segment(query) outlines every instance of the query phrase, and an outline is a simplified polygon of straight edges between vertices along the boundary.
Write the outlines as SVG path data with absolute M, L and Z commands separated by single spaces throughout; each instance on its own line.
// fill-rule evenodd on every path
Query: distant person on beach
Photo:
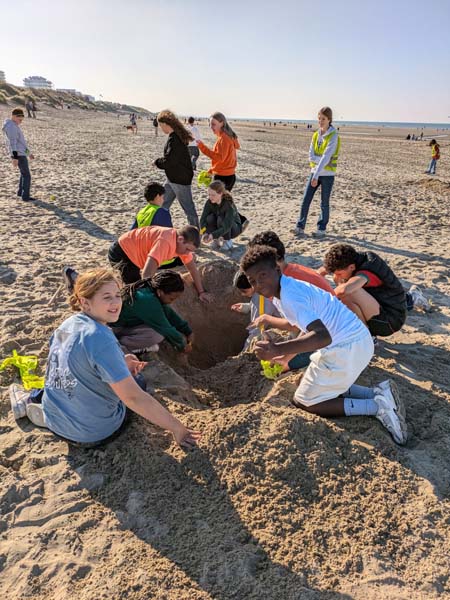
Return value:
M 28 163 L 28 158 L 33 161 L 34 157 L 27 144 L 23 133 L 20 126 L 25 116 L 22 108 L 17 108 L 12 111 L 11 118 L 5 120 L 2 128 L 5 138 L 7 151 L 12 161 L 13 168 L 19 168 L 20 174 L 19 185 L 17 195 L 24 201 L 32 201 L 35 199 L 30 196 L 31 176 Z
M 207 303 L 212 301 L 212 297 L 204 289 L 200 274 L 195 263 L 193 254 L 200 246 L 200 234 L 198 229 L 188 225 L 180 229 L 152 226 L 133 229 L 123 234 L 118 241 L 113 243 L 109 249 L 108 258 L 111 265 L 120 271 L 123 281 L 127 284 L 152 277 L 164 262 L 179 257 L 191 276 L 201 301 Z
M 162 130 L 169 137 L 164 147 L 164 156 L 155 160 L 154 165 L 158 168 L 164 170 L 166 175 L 164 208 L 169 210 L 173 202 L 177 197 L 190 225 L 199 228 L 199 222 L 192 196 L 191 184 L 193 176 L 193 171 L 191 159 L 187 145 L 194 138 L 172 111 L 164 110 L 158 114 L 158 122 Z
M 321 211 L 317 225 L 316 238 L 325 236 L 330 213 L 329 202 L 336 172 L 340 145 L 339 135 L 332 125 L 332 110 L 328 107 L 323 107 L 318 114 L 319 129 L 313 134 L 309 152 L 309 157 L 311 172 L 304 195 L 295 231 L 297 236 L 304 235 L 310 205 L 318 188 L 321 187 Z
M 228 123 L 226 118 L 221 112 L 216 112 L 210 116 L 210 128 L 217 137 L 213 149 L 208 148 L 200 139 L 196 139 L 199 150 L 211 159 L 211 167 L 208 171 L 213 174 L 213 179 L 223 181 L 228 192 L 232 190 L 236 180 L 237 153 L 236 152 L 240 147 L 237 135 Z
M 373 355 L 374 345 L 369 331 L 357 316 L 335 297 L 315 286 L 282 275 L 277 263 L 276 251 L 266 246 L 252 246 L 241 259 L 241 266 L 255 292 L 272 299 L 275 306 L 285 319 L 302 333 L 294 339 L 277 342 L 268 339 L 256 342 L 255 353 L 259 359 L 277 362 L 285 356 L 311 352 L 310 362 L 292 399 L 294 406 L 317 415 L 330 418 L 363 415 L 376 417 L 390 433 L 396 443 L 405 444 L 407 440 L 407 430 L 404 407 L 393 382 L 387 380 L 376 385 L 372 388 L 356 385 L 355 381 L 368 365 Z
M 200 139 L 200 132 L 198 128 L 195 124 L 195 120 L 193 117 L 189 117 L 188 120 L 187 129 L 191 134 L 193 138 L 188 145 L 188 150 L 191 157 L 192 166 L 194 171 L 196 170 L 196 165 L 200 152 L 197 146 L 197 139 Z
M 157 117 L 156 116 L 153 120 L 154 131 L 155 133 L 155 137 L 158 137 L 158 129 L 159 125 Z
M 431 175 L 436 175 L 436 170 L 437 162 L 440 158 L 440 147 L 436 140 L 432 139 L 429 144 L 431 148 L 431 160 L 429 164 L 428 169 L 424 172 Z
M 26 104 L 25 102 L 25 107 L 27 111 L 27 114 L 28 118 L 32 118 L 33 117 L 32 112 L 32 104 L 31 100 L 27 100 Z
M 201 435 L 187 428 L 164 408 L 153 396 L 146 392 L 145 380 L 140 373 L 146 364 L 140 361 L 132 353 L 125 356 L 108 324 L 116 322 L 122 306 L 121 281 L 113 271 L 105 269 L 96 269 L 78 275 L 69 303 L 76 314 L 66 319 L 54 333 L 50 342 L 49 355 L 44 390 L 27 408 L 26 412 L 31 421 L 39 426 L 47 428 L 68 441 L 90 446 L 105 444 L 122 432 L 129 416 L 128 411 L 132 410 L 155 425 L 172 432 L 177 443 L 181 446 L 195 446 Z
M 131 113 L 130 117 L 129 118 L 130 124 L 132 128 L 132 132 L 135 134 L 137 134 L 137 118 L 135 113 Z
M 36 118 L 36 114 L 37 110 L 36 102 L 33 100 L 32 99 L 31 104 L 32 115 L 34 119 Z
M 123 304 L 119 317 L 111 328 L 122 346 L 130 353 L 138 354 L 149 351 L 157 352 L 162 341 L 166 339 L 178 352 L 191 353 L 194 340 L 194 336 L 189 324 L 169 306 L 181 296 L 185 288 L 183 279 L 180 274 L 170 270 L 157 272 L 153 277 L 141 280 L 124 288 L 122 295 Z
M 219 248 L 219 240 L 223 239 L 223 248 L 230 251 L 233 247 L 233 239 L 240 235 L 244 229 L 248 226 L 248 220 L 239 213 L 231 195 L 227 190 L 223 181 L 217 180 L 212 182 L 208 188 L 208 199 L 205 204 L 203 210 L 200 220 L 201 231 L 205 232 L 202 239 L 214 249 Z

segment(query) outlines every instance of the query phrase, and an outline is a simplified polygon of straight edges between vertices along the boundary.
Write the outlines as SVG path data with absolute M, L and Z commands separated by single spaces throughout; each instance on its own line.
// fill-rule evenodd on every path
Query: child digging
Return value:
M 334 296 L 310 284 L 295 280 L 282 274 L 277 263 L 276 250 L 266 246 L 255 246 L 248 249 L 241 261 L 241 267 L 255 291 L 267 298 L 273 298 L 274 305 L 289 322 L 303 332 L 302 336 L 288 341 L 274 342 L 267 340 L 257 342 L 255 351 L 258 358 L 277 362 L 280 356 L 313 351 L 309 365 L 293 398 L 293 404 L 306 411 L 324 417 L 337 417 L 359 415 L 375 416 L 386 428 L 397 444 L 405 444 L 407 440 L 407 429 L 403 405 L 393 382 L 385 381 L 372 388 L 355 385 L 356 379 L 368 365 L 373 354 L 374 346 L 370 333 L 360 319 Z

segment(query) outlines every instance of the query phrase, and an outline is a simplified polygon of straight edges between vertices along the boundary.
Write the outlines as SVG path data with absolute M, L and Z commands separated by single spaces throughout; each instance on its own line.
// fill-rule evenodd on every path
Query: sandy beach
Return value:
M 267 127 L 253 123 L 236 123 L 241 144 L 234 199 L 251 224 L 230 253 L 203 248 L 197 255 L 208 289 L 217 297 L 214 305 L 202 306 L 190 286 L 176 307 L 192 323 L 198 343 L 188 367 L 165 349 L 150 358 L 144 374 L 156 389 L 156 397 L 192 428 L 204 432 L 199 448 L 186 454 L 164 433 L 135 415 L 126 432 L 101 450 L 74 448 L 24 419 L 16 423 L 9 408 L 8 385 L 14 381 L 13 371 L 0 372 L 0 595 L 11 600 L 121 599 L 194 600 L 392 600 L 450 598 L 450 167 L 449 138 L 441 139 L 441 156 L 435 178 L 424 174 L 430 159 L 429 143 L 405 141 L 408 130 L 341 127 L 342 145 L 327 237 L 320 241 L 311 237 L 320 207 L 317 196 L 312 205 L 305 239 L 295 239 L 292 233 L 308 174 L 308 151 L 311 133 L 305 126 Z M 397 446 L 377 420 L 361 417 L 327 420 L 297 410 L 288 403 L 302 374 L 288 374 L 275 383 L 261 377 L 259 361 L 251 354 L 238 355 L 245 336 L 245 320 L 228 309 L 238 298 L 230 282 L 246 243 L 257 231 L 274 229 L 286 245 L 289 260 L 316 268 L 330 245 L 341 240 L 380 253 L 406 286 L 420 284 L 432 305 L 432 312 L 411 311 L 402 331 L 380 342 L 375 357 L 359 380 L 367 386 L 392 376 L 405 400 L 410 438 L 405 448 Z M 62 292 L 49 304 L 61 282 L 62 265 L 82 268 L 106 264 L 109 244 L 130 227 L 148 181 L 165 179 L 151 163 L 162 154 L 165 136 L 155 137 L 151 121 L 141 119 L 136 137 L 125 130 L 126 118 L 80 110 L 64 111 L 42 107 L 37 120 L 26 119 L 22 127 L 36 158 L 31 167 L 33 204 L 15 198 L 18 175 L 5 154 L 0 163 L 0 361 L 15 349 L 22 354 L 37 354 L 43 374 L 51 333 L 71 313 Z M 206 191 L 192 186 L 198 213 L 206 200 Z M 171 214 L 176 225 L 185 224 L 184 214 L 175 200 Z M 204 121 L 199 125 L 206 144 L 214 140 Z M 209 160 L 201 156 L 198 168 L 209 168 Z M 8 116 L 7 107 L 0 106 L 1 121 Z

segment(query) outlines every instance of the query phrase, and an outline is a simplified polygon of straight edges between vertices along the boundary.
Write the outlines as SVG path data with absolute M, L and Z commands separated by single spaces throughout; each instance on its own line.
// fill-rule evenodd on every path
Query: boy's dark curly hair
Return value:
M 257 245 L 269 246 L 276 250 L 278 260 L 284 260 L 285 256 L 285 247 L 283 243 L 278 236 L 274 231 L 265 231 L 255 235 L 250 241 L 247 246 L 251 247 Z
M 240 265 L 241 270 L 245 272 L 252 267 L 259 263 L 264 262 L 273 268 L 277 268 L 277 254 L 275 249 L 268 246 L 256 245 L 248 248 L 241 260 Z
M 335 244 L 326 252 L 324 259 L 324 266 L 328 273 L 333 273 L 338 270 L 345 269 L 350 265 L 356 263 L 358 258 L 358 253 L 355 248 L 347 244 Z

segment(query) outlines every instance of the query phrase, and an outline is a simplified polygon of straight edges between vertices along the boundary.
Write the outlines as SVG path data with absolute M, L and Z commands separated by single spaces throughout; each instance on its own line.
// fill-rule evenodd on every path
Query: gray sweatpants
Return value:
M 199 220 L 193 200 L 192 196 L 191 185 L 185 185 L 177 184 L 166 181 L 165 186 L 164 200 L 163 207 L 169 210 L 175 198 L 177 198 L 181 206 L 187 217 L 188 223 L 193 226 L 199 228 Z

